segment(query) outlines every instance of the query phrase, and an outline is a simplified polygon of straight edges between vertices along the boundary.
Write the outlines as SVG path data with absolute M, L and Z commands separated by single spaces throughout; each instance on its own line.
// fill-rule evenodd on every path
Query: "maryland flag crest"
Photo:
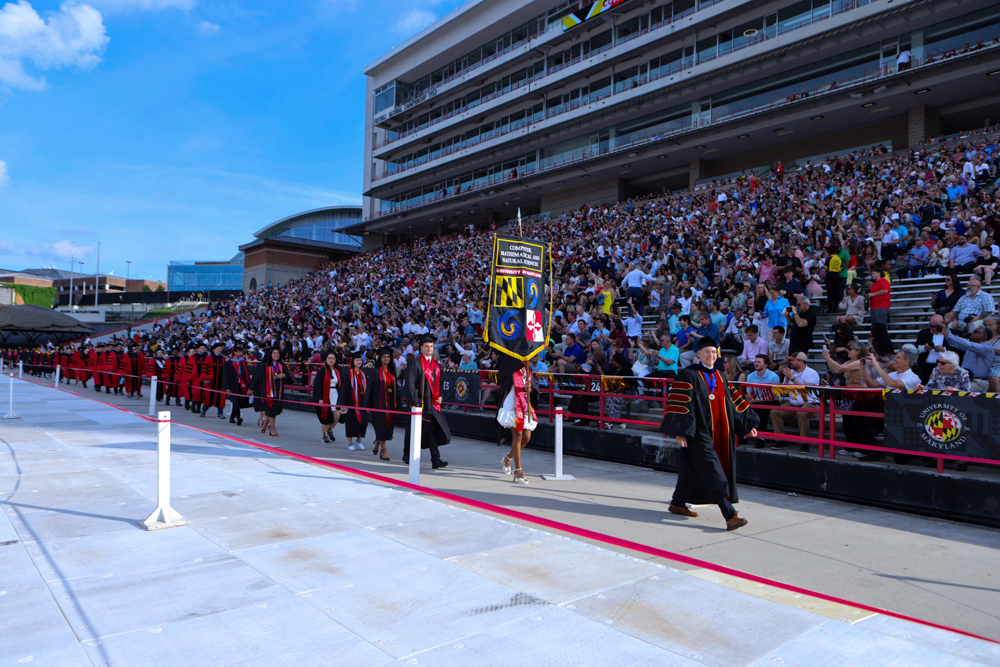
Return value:
M 552 292 L 550 287 L 547 304 L 545 291 L 551 280 L 550 251 L 547 244 L 538 241 L 497 235 L 494 239 L 487 326 L 484 331 L 484 339 L 491 347 L 523 361 L 530 359 L 543 349 L 549 336 Z

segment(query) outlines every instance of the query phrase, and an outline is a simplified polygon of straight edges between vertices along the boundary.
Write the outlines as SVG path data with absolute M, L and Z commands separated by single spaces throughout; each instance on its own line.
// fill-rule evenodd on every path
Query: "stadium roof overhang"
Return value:
M 368 232 L 407 235 L 432 233 L 445 226 L 493 215 L 504 221 L 517 215 L 517 209 L 539 211 L 544 199 L 552 201 L 564 193 L 617 178 L 626 180 L 636 190 L 649 192 L 687 187 L 689 171 L 694 160 L 701 160 L 701 178 L 737 174 L 742 167 L 720 172 L 728 164 L 740 164 L 748 169 L 767 166 L 775 148 L 787 147 L 785 161 L 824 156 L 880 142 L 867 140 L 861 136 L 851 145 L 838 138 L 841 148 L 818 149 L 816 139 L 846 135 L 851 130 L 876 126 L 906 116 L 912 107 L 924 105 L 937 110 L 959 128 L 973 128 L 981 117 L 996 117 L 989 111 L 1000 107 L 1000 92 L 994 84 L 1000 76 L 988 76 L 1000 66 L 1000 53 L 994 51 L 976 56 L 945 61 L 932 68 L 901 73 L 866 85 L 851 86 L 817 95 L 678 136 L 656 140 L 472 192 L 468 192 L 370 219 L 340 231 L 357 234 Z M 384 198 L 468 171 L 481 160 L 449 163 L 428 171 L 426 176 L 375 185 L 365 196 Z M 513 145 L 508 149 L 498 149 L 491 159 L 498 160 L 524 152 L 526 145 Z M 651 112 L 647 104 L 615 117 L 616 122 Z M 574 136 L 567 127 L 565 137 Z
M 254 233 L 254 237 L 259 239 L 267 237 L 280 230 L 293 228 L 299 223 L 309 222 L 319 214 L 337 211 L 356 211 L 360 217 L 361 207 L 347 205 L 349 206 L 335 206 L 323 207 L 302 212 L 291 215 L 269 224 L 263 228 Z

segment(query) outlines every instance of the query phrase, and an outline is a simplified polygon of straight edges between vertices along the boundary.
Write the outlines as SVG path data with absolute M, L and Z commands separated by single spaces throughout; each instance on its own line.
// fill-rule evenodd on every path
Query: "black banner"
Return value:
M 885 402 L 885 447 L 985 459 L 1000 460 L 1000 403 L 994 394 L 974 394 L 963 392 L 926 391 L 895 391 L 887 395 Z
M 479 405 L 481 392 L 480 380 L 478 371 L 467 372 L 443 371 L 441 375 L 441 395 L 443 404 L 461 404 L 473 406 Z
M 491 346 L 522 361 L 529 360 L 543 348 L 549 336 L 551 304 L 545 304 L 546 271 L 550 256 L 548 245 L 541 242 L 497 235 L 494 239 L 493 261 L 488 306 L 488 320 L 483 339 Z M 550 288 L 549 300 L 553 293 Z M 551 270 L 547 273 L 551 280 Z

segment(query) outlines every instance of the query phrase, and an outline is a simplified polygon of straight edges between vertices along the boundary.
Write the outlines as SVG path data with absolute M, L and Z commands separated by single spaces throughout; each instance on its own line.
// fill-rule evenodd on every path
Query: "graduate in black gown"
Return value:
M 392 349 L 388 347 L 381 347 L 377 353 L 377 365 L 369 382 L 365 402 L 367 407 L 383 410 L 400 410 L 401 404 Z M 375 441 L 372 454 L 379 455 L 382 461 L 390 461 L 386 448 L 386 442 L 393 439 L 393 435 L 396 415 L 385 412 L 371 412 L 370 420 L 375 432 Z
M 276 346 L 265 351 L 264 358 L 255 368 L 251 379 L 250 388 L 254 395 L 254 410 L 264 414 L 264 421 L 261 433 L 267 431 L 272 436 L 277 437 L 276 424 L 276 418 L 282 411 L 281 399 L 285 383 L 291 380 L 291 374 L 286 364 L 280 361 L 281 352 Z
M 236 346 L 232 352 L 231 358 L 224 363 L 222 377 L 222 388 L 228 395 L 228 399 L 232 407 L 229 422 L 240 426 L 243 422 L 241 410 L 249 405 L 250 383 L 250 373 L 244 357 L 244 349 L 240 346 Z
M 338 356 L 333 350 L 322 353 L 322 364 L 316 373 L 313 384 L 312 401 L 317 404 L 316 413 L 321 426 L 322 437 L 321 442 L 326 445 L 335 442 L 336 438 L 332 431 L 340 418 L 341 410 L 335 406 L 340 405 L 340 393 L 342 384 L 340 371 L 337 367 Z
M 368 412 L 361 409 L 365 404 L 365 398 L 367 391 L 368 377 L 363 367 L 365 355 L 361 352 L 356 352 L 352 355 L 349 368 L 343 379 L 343 387 L 341 393 L 341 400 L 343 405 L 353 406 L 346 409 L 345 430 L 349 442 L 348 449 L 352 451 L 365 449 L 362 439 L 366 434 L 369 420 Z
M 420 340 L 420 353 L 412 363 L 407 364 L 405 371 L 405 384 L 406 398 L 409 405 L 422 407 L 421 449 L 430 449 L 433 469 L 438 469 L 448 465 L 447 461 L 442 460 L 438 448 L 450 442 L 450 430 L 446 419 L 441 410 L 441 366 L 432 356 L 434 349 L 434 338 L 426 334 Z M 410 419 L 406 419 L 407 427 L 404 444 L 403 463 L 409 464 L 410 438 Z
M 678 457 L 678 477 L 676 487 L 668 509 L 672 513 L 693 517 L 699 515 L 688 508 L 687 504 L 718 504 L 727 523 L 727 530 L 733 530 L 747 524 L 747 519 L 739 517 L 732 503 L 738 502 L 735 468 L 735 437 L 755 437 L 758 418 L 738 389 L 728 383 L 722 373 L 714 368 L 719 353 L 715 342 L 706 336 L 698 342 L 698 362 L 682 370 L 671 385 L 669 400 L 660 430 L 663 434 L 674 437 L 681 448 Z

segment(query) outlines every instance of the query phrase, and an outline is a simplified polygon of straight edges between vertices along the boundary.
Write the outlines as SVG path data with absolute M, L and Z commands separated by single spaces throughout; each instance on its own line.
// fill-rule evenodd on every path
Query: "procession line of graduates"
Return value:
M 159 347 L 148 357 L 130 342 L 99 343 L 91 347 L 1 351 L 7 363 L 23 362 L 28 371 L 46 376 L 60 366 L 63 382 L 75 382 L 85 388 L 92 382 L 94 391 L 142 399 L 142 379 L 157 377 L 155 401 L 180 406 L 205 418 L 210 408 L 217 408 L 217 417 L 224 420 L 227 401 L 231 407 L 229 423 L 243 424 L 242 409 L 253 406 L 261 431 L 277 438 L 276 417 L 282 413 L 284 391 L 292 382 L 292 374 L 276 347 L 264 350 L 264 358 L 251 369 L 240 346 L 225 355 L 223 343 L 189 345 L 184 350 Z M 391 347 L 379 348 L 376 368 L 363 369 L 364 355 L 355 352 L 347 369 L 337 367 L 337 354 L 328 351 L 313 381 L 312 396 L 325 445 L 336 441 L 332 427 L 343 420 L 350 450 L 366 450 L 363 441 L 370 425 L 375 435 L 373 454 L 389 462 L 386 444 L 393 439 L 397 418 L 405 403 L 422 406 L 422 449 L 430 449 L 433 468 L 447 467 L 437 448 L 450 442 L 450 430 L 441 409 L 441 365 L 432 356 L 434 339 L 426 336 L 417 360 L 407 368 L 402 382 L 398 381 Z M 407 418 L 403 462 L 409 462 L 409 422 Z

